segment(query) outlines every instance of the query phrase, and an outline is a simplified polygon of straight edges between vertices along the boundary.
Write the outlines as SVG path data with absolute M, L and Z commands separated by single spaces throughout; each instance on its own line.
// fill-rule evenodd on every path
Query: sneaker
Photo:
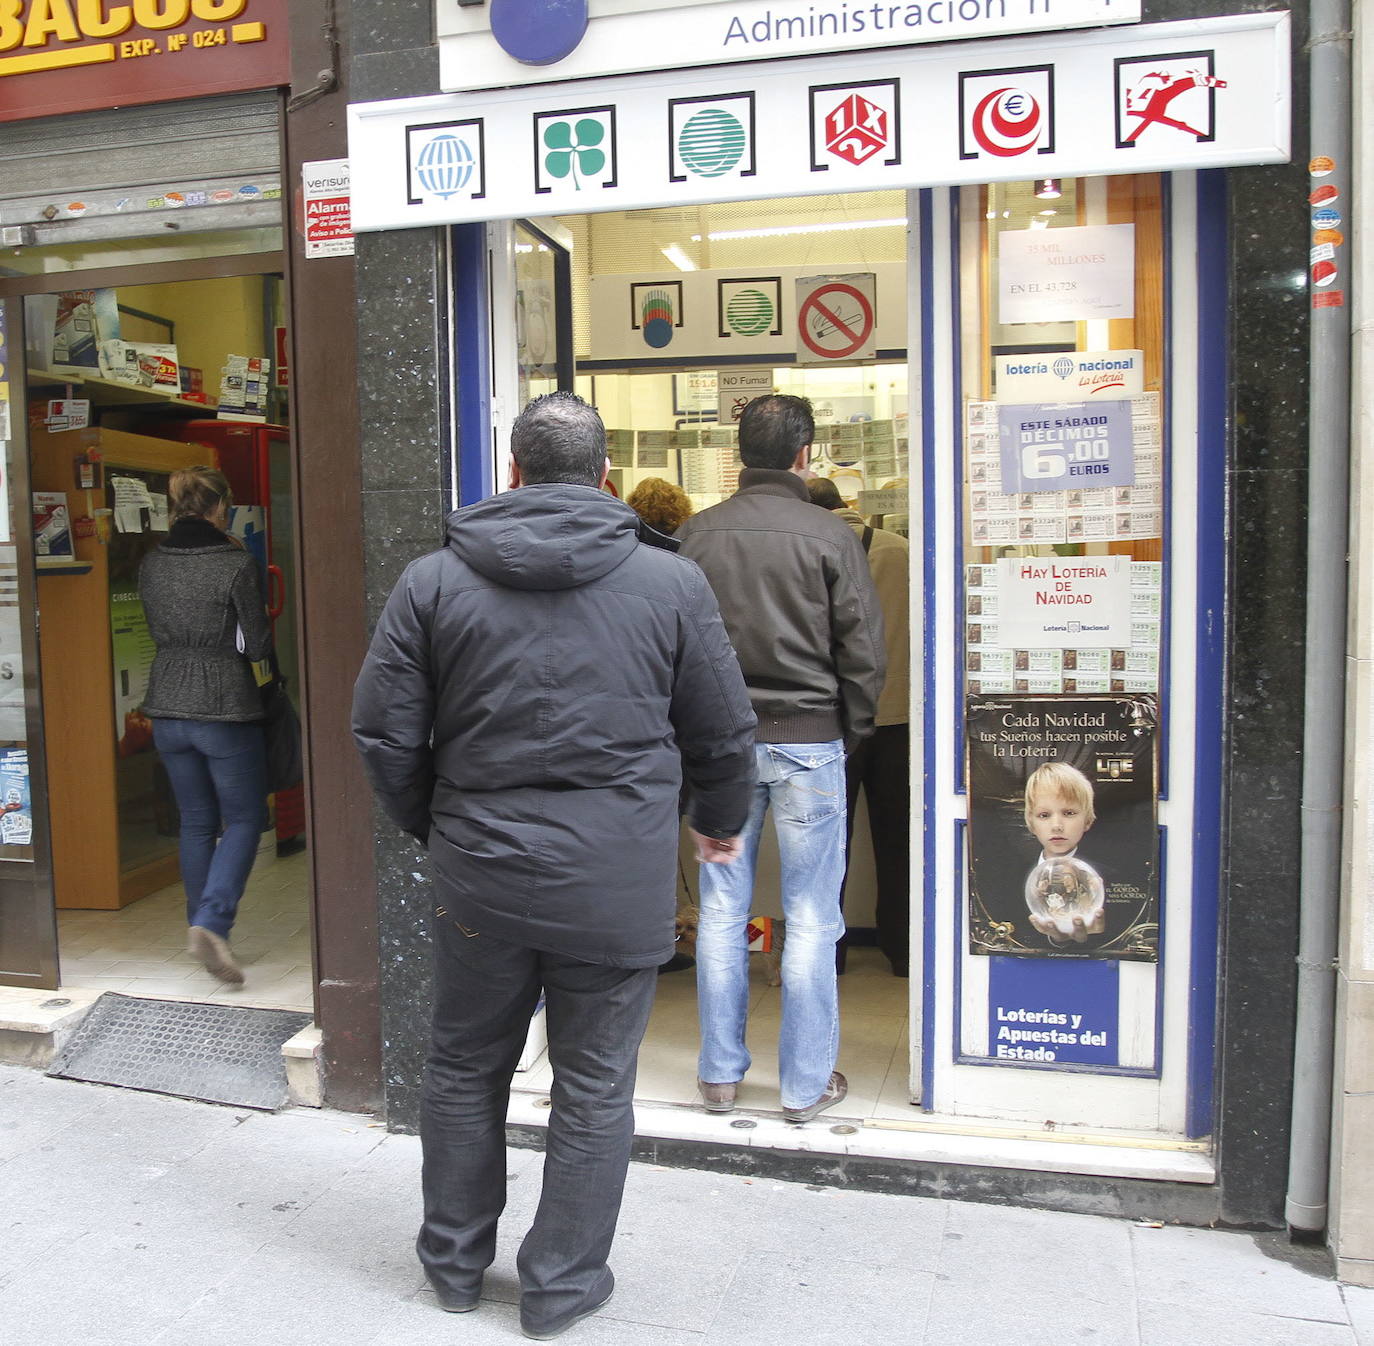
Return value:
M 837 1071 L 831 1074 L 826 1090 L 813 1104 L 802 1108 L 783 1108 L 783 1116 L 786 1121 L 797 1124 L 808 1122 L 821 1112 L 835 1105 L 847 1096 L 847 1080 L 843 1074 Z
M 709 1083 L 698 1079 L 697 1084 L 707 1112 L 721 1114 L 733 1111 L 735 1106 L 737 1083 Z
M 524 1336 L 531 1339 L 543 1341 L 556 1338 L 577 1322 L 597 1312 L 612 1299 L 614 1291 L 614 1277 L 608 1268 L 606 1273 L 607 1283 L 602 1293 L 594 1293 L 592 1302 L 586 1307 L 575 1311 L 542 1327 L 537 1326 L 527 1320 L 522 1310 L 521 1319 L 521 1329 Z
M 238 985 L 244 982 L 244 973 L 235 960 L 227 940 L 215 933 L 202 927 L 192 925 L 188 932 L 188 953 L 197 958 L 214 977 L 227 984 Z

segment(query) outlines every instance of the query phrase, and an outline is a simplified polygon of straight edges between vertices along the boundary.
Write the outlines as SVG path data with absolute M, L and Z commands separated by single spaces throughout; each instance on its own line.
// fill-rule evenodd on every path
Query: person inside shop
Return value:
M 1047 762 L 1036 769 L 1027 780 L 1024 796 L 1024 815 L 1027 828 L 1042 847 L 1040 859 L 1027 876 L 1025 892 L 1031 926 L 1057 947 L 1083 942 L 1105 930 L 1105 886 L 1097 870 L 1076 854 L 1080 843 L 1095 819 L 1093 786 L 1083 772 L 1066 762 Z
M 834 481 L 815 476 L 806 483 L 812 503 L 830 511 L 855 531 L 865 552 L 883 616 L 886 675 L 877 705 L 874 733 L 855 748 L 847 757 L 846 883 L 855 812 L 861 787 L 865 795 L 875 864 L 876 890 L 875 922 L 879 947 L 898 978 L 909 974 L 909 545 L 907 539 L 892 531 L 870 526 L 858 511 L 846 505 Z M 840 940 L 842 969 L 844 940 Z
M 641 544 L 635 512 L 601 490 L 609 468 L 604 426 L 594 409 L 569 392 L 532 400 L 512 424 L 512 489 L 450 515 L 446 547 L 409 565 L 387 601 L 355 688 L 353 734 L 378 801 L 393 823 L 429 847 L 435 882 L 433 1035 L 421 1102 L 424 1214 L 417 1251 L 441 1307 L 454 1313 L 477 1309 L 506 1197 L 505 1120 L 511 1082 L 540 994 L 544 995 L 553 1085 L 541 1200 L 518 1255 L 522 1331 L 537 1340 L 553 1337 L 609 1300 L 615 1281 L 608 1263 L 631 1152 L 636 1059 L 653 1000 L 657 969 L 672 952 L 681 781 L 690 785 L 689 827 L 704 870 L 724 867 L 737 857 L 752 784 L 755 717 L 714 597 L 699 569 L 668 549 Z
M 765 815 L 771 806 L 781 861 L 781 895 L 786 934 L 781 970 L 783 995 L 779 1050 L 780 1095 L 784 1120 L 802 1124 L 844 1099 L 848 1082 L 835 1067 L 839 1037 L 836 943 L 844 931 L 840 903 L 845 861 L 845 754 L 871 735 L 885 664 L 881 610 L 860 541 L 844 521 L 812 506 L 804 480 L 814 434 L 812 406 L 804 397 L 770 394 L 749 402 L 738 423 L 742 469 L 736 494 L 686 521 L 678 531 L 684 555 L 700 564 L 716 594 L 758 718 L 757 778 L 744 839 L 745 863 L 702 870 L 696 958 L 701 1039 L 698 1085 L 707 1112 L 729 1113 L 752 1060 L 744 1039 L 749 1005 L 747 927 L 753 896 L 755 862 Z
M 198 465 L 172 473 L 167 491 L 171 526 L 166 539 L 145 557 L 139 570 L 139 590 L 156 652 L 143 705 L 180 814 L 179 861 L 187 900 L 188 950 L 219 981 L 240 985 L 245 977 L 229 945 L 230 932 L 268 820 L 266 801 L 268 783 L 262 699 L 252 664 L 269 658 L 273 641 L 256 560 L 227 531 L 232 498 L 228 479 L 218 470 Z
M 693 506 L 689 496 L 679 485 L 660 478 L 647 478 L 638 484 L 627 499 L 627 503 L 648 526 L 667 537 L 675 536 L 679 528 L 693 514 Z
M 652 477 L 639 482 L 626 501 L 646 527 L 640 530 L 640 539 L 650 545 L 667 545 L 672 550 L 677 550 L 677 544 L 672 540 L 678 528 L 694 511 L 689 495 L 679 486 L 662 478 Z M 695 936 L 697 913 L 689 904 L 680 903 L 675 926 L 679 946 L 670 959 L 659 967 L 660 974 L 690 970 L 695 964 L 695 959 L 682 947 L 684 939 L 690 942 Z

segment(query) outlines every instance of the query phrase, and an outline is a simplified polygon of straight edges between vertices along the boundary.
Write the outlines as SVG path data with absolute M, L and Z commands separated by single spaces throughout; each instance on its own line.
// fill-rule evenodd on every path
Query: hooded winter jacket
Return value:
M 679 792 L 686 773 L 693 826 L 710 836 L 734 836 L 745 824 L 753 775 L 754 713 L 710 588 L 696 565 L 637 536 L 637 518 L 626 505 L 588 486 L 530 485 L 461 509 L 449 517 L 446 547 L 409 565 L 385 606 L 355 688 L 353 733 L 380 804 L 400 827 L 429 842 L 447 919 L 498 938 L 589 962 L 635 967 L 662 963 L 673 951 Z

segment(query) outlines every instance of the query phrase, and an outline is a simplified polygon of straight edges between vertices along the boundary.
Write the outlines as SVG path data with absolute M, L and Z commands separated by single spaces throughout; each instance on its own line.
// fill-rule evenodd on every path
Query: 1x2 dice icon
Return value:
M 830 152 L 852 164 L 858 165 L 886 148 L 889 139 L 888 118 L 886 110 L 857 93 L 848 96 L 827 114 L 825 121 L 825 145 Z

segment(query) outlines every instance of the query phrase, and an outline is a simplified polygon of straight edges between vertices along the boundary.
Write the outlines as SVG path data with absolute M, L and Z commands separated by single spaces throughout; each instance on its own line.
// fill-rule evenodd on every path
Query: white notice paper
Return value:
M 1131 644 L 1132 603 L 1130 558 L 1117 556 L 1002 558 L 999 562 L 999 643 L 1017 649 L 1123 647 Z
M 1134 224 L 1104 225 L 1002 232 L 999 236 L 998 320 L 1005 325 L 1134 317 Z
M 115 525 L 119 532 L 134 533 L 143 532 L 142 509 L 150 508 L 151 502 L 146 483 L 139 479 L 112 475 L 111 482 L 115 494 L 114 517 Z

